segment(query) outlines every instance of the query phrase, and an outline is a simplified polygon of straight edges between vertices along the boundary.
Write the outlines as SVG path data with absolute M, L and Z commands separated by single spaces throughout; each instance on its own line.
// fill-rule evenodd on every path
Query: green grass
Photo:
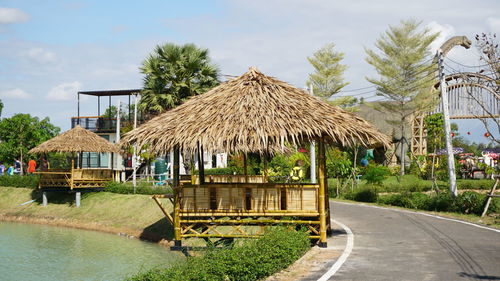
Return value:
M 8 216 L 18 216 L 54 220 L 63 220 L 70 223 L 75 226 L 81 225 L 86 227 L 95 225 L 95 229 L 110 227 L 120 229 L 129 230 L 133 230 L 138 233 L 147 232 L 151 234 L 167 238 L 169 234 L 166 225 L 164 216 L 149 195 L 129 195 L 117 194 L 106 192 L 100 192 L 86 193 L 82 195 L 81 205 L 78 209 L 74 205 L 75 194 L 61 193 L 49 193 L 49 204 L 45 208 L 41 204 L 41 194 L 36 190 L 24 188 L 0 187 L 0 214 Z M 37 199 L 36 202 L 22 206 L 18 205 L 33 199 Z M 171 205 L 165 200 L 165 206 L 171 210 Z

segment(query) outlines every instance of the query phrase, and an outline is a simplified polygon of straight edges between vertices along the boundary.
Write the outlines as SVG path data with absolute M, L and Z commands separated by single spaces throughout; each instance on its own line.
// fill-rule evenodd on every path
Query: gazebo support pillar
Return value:
M 48 204 L 48 200 L 47 193 L 48 192 L 44 191 L 42 193 L 42 206 L 47 206 Z
M 175 246 L 182 246 L 181 237 L 180 214 L 180 187 L 179 180 L 180 158 L 179 148 L 177 145 L 174 149 L 173 162 L 173 179 L 174 201 L 174 240 Z
M 81 192 L 76 192 L 75 195 L 75 201 L 76 201 L 75 203 L 76 207 L 80 207 L 81 203 Z
M 203 147 L 198 144 L 198 161 L 199 179 L 199 184 L 205 184 L 205 179 L 204 162 L 204 154 Z
M 319 185 L 319 190 L 318 192 L 319 196 L 318 200 L 320 221 L 320 240 L 318 246 L 325 248 L 327 247 L 327 239 L 326 208 L 326 198 L 325 200 L 326 191 L 325 193 L 326 188 L 325 184 L 326 178 L 326 169 L 325 148 L 324 139 L 320 138 L 318 142 L 318 163 Z
M 247 158 L 247 154 L 245 153 L 243 153 L 243 165 L 244 171 L 245 183 L 248 183 L 248 171 Z

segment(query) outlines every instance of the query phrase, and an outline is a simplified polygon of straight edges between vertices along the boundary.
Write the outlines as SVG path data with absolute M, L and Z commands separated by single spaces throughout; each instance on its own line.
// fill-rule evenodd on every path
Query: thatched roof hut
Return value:
M 286 143 L 296 144 L 322 137 L 328 142 L 342 146 L 363 145 L 367 146 L 380 145 L 387 145 L 389 141 L 388 137 L 381 133 L 373 126 L 363 119 L 338 107 L 333 106 L 287 83 L 266 75 L 251 67 L 248 72 L 237 78 L 223 83 L 202 95 L 191 98 L 183 104 L 152 119 L 138 128 L 126 134 L 122 141 L 123 146 L 135 143 L 139 146 L 148 145 L 152 151 L 161 153 L 173 149 L 176 145 L 182 151 L 194 152 L 200 144 L 205 151 L 246 152 L 274 152 L 282 150 Z
M 77 126 L 49 140 L 30 150 L 29 153 L 36 154 L 54 152 L 88 152 L 111 153 L 111 152 L 120 153 L 120 149 L 116 145 L 111 143 L 105 139 L 94 133 L 85 129 L 78 125 Z

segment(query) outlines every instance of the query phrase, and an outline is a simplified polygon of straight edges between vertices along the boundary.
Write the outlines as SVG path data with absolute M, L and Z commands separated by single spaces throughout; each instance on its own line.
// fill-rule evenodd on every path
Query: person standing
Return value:
M 7 168 L 7 172 L 6 174 L 10 176 L 13 176 L 14 174 L 14 169 L 15 171 L 14 165 L 10 165 L 8 169 Z
M 6 169 L 5 164 L 4 166 L 3 162 L 0 162 L 0 175 L 3 175 Z
M 18 174 L 17 175 L 21 174 L 21 162 L 17 159 L 15 159 L 14 168 L 15 168 L 14 170 L 14 174 Z
M 27 172 L 30 174 L 34 173 L 36 170 L 37 163 L 36 162 L 34 159 L 30 159 L 28 163 L 28 168 Z

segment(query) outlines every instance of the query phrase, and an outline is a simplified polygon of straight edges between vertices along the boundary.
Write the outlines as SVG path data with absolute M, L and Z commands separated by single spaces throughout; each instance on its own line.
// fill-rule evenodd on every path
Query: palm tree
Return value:
M 144 88 L 138 109 L 146 115 L 152 116 L 174 107 L 180 104 L 188 98 L 192 96 L 202 94 L 218 84 L 218 77 L 219 71 L 218 67 L 211 62 L 208 54 L 208 50 L 199 48 L 193 44 L 186 44 L 181 46 L 170 43 L 162 45 L 158 45 L 155 49 L 143 63 L 141 71 L 145 76 L 143 80 Z

